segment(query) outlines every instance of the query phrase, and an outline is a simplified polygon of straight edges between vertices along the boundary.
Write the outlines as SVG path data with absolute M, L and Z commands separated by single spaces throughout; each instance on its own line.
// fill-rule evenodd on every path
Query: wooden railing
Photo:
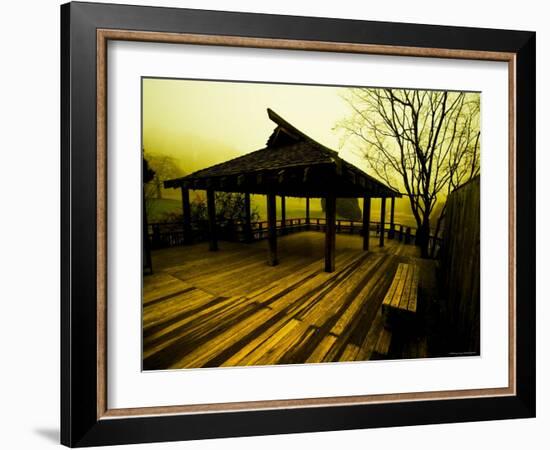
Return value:
M 268 221 L 251 222 L 250 234 L 247 234 L 245 223 L 239 222 L 227 221 L 217 224 L 218 239 L 238 242 L 255 241 L 268 238 Z M 152 249 L 158 249 L 183 245 L 185 239 L 182 222 L 171 222 L 169 223 L 153 223 L 148 225 L 148 232 Z M 327 221 L 323 218 L 289 218 L 283 222 L 280 218 L 276 222 L 278 235 L 280 236 L 306 230 L 325 231 Z M 385 222 L 384 231 L 389 239 L 393 238 L 407 244 L 415 244 L 416 229 L 402 224 L 394 224 L 393 231 L 389 224 Z M 338 219 L 336 223 L 336 232 L 342 234 L 355 234 L 362 235 L 362 221 Z M 191 223 L 191 241 L 196 242 L 206 241 L 208 237 L 208 221 L 201 221 Z M 441 239 L 430 236 L 429 243 L 429 251 L 431 256 L 432 246 L 436 246 L 433 255 L 438 255 Z M 380 222 L 370 222 L 369 227 L 370 234 L 380 235 Z

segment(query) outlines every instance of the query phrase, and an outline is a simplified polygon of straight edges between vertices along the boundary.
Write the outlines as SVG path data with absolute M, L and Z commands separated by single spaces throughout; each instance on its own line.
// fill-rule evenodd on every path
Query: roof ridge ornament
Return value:
M 295 140 L 296 142 L 305 141 L 314 145 L 323 151 L 330 153 L 332 158 L 333 157 L 339 158 L 338 151 L 329 148 L 318 142 L 297 128 L 269 107 L 267 109 L 268 116 L 277 126 L 267 141 L 267 147 L 278 147 L 277 142 L 282 128 L 288 137 Z

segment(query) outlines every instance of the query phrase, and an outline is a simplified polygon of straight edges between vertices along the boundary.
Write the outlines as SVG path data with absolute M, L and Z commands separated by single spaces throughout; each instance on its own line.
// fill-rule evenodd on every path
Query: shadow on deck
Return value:
M 336 270 L 330 274 L 324 271 L 324 233 L 307 231 L 279 238 L 279 266 L 267 266 L 267 243 L 263 241 L 249 244 L 221 242 L 219 252 L 209 252 L 207 243 L 152 252 L 155 274 L 144 277 L 143 320 L 143 370 L 183 368 L 355 361 L 370 360 L 379 335 L 384 326 L 381 310 L 381 305 L 399 262 L 420 262 L 417 246 L 403 244 L 395 240 L 387 240 L 384 248 L 377 247 L 377 238 L 371 236 L 371 252 L 362 252 L 362 238 L 358 236 L 336 235 Z

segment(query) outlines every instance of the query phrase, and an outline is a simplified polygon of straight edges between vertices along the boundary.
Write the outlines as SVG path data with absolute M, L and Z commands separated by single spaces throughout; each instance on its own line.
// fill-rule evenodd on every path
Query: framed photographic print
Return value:
M 62 110 L 62 337 L 62 444 L 85 446 L 529 417 L 535 416 L 535 33 L 527 32 L 70 2 L 61 8 Z

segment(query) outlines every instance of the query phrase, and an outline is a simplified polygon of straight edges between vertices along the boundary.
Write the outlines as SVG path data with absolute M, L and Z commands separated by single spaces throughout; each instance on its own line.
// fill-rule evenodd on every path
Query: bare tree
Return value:
M 430 216 L 437 202 L 445 198 L 451 190 L 478 175 L 480 170 L 479 153 L 480 140 L 479 121 L 480 108 L 479 94 L 459 92 L 394 89 L 351 88 L 345 97 L 352 110 L 351 116 L 339 122 L 336 127 L 344 131 L 344 138 L 353 141 L 366 160 L 370 169 L 387 184 L 407 195 L 417 224 L 417 243 L 421 248 L 423 257 L 427 257 L 430 231 Z M 444 217 L 439 216 L 437 229 Z
M 151 171 L 151 177 L 147 181 L 144 177 L 144 195 L 145 207 L 149 217 L 158 217 L 159 211 L 163 211 L 160 201 L 163 197 L 163 182 L 166 180 L 180 177 L 185 174 L 180 168 L 175 158 L 159 153 L 151 153 L 143 151 L 143 157 Z
M 178 165 L 176 160 L 172 157 L 164 154 L 144 152 L 144 157 L 148 162 L 149 166 L 154 170 L 154 177 L 149 183 L 148 188 L 146 191 L 146 197 L 149 198 L 162 199 L 163 181 L 183 176 L 183 172 Z

